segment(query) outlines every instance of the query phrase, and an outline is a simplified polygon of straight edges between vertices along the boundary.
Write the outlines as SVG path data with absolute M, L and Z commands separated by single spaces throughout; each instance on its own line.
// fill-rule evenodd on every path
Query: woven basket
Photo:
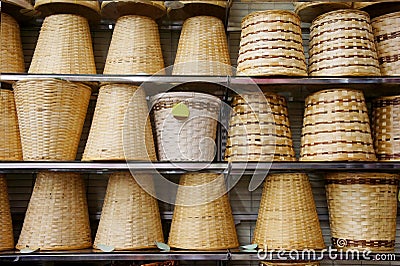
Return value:
M 46 17 L 43 23 L 28 73 L 43 73 L 66 74 L 96 74 L 96 69 L 95 65 L 91 38 L 89 26 L 87 20 L 81 16 L 68 14 L 59 14 Z
M 260 11 L 252 13 L 243 18 L 241 26 L 242 28 L 237 70 L 238 75 L 260 76 L 273 75 L 306 76 L 307 72 L 305 57 L 303 49 L 300 22 L 300 18 L 295 14 L 289 11 L 277 10 L 269 10 L 267 11 Z
M 399 176 L 394 174 L 374 173 L 333 173 L 327 175 L 327 181 L 326 190 L 328 203 L 332 241 L 336 248 L 365 250 L 368 249 L 374 252 L 393 251 L 395 246 L 398 181 Z
M 18 122 L 17 114 L 14 99 L 14 95 L 12 91 L 3 89 L 0 89 L 0 154 L 0 160 L 22 160 L 22 152 L 20 136 Z
M 99 20 L 100 16 L 100 6 L 98 0 L 35 0 L 35 9 L 41 12 L 41 16 L 45 17 L 56 14 L 74 14 L 79 15 L 86 18 L 86 19 L 95 21 Z
M 262 195 L 254 236 L 253 242 L 258 244 L 259 249 L 260 248 L 293 250 L 314 249 L 322 249 L 325 247 L 310 183 L 306 174 L 292 174 L 270 174 L 266 178 Z
M 51 79 L 44 80 L 25 80 L 14 83 L 14 92 L 22 144 L 23 160 L 75 160 L 83 126 L 91 93 L 91 89 L 83 84 Z
M 101 216 L 101 217 L 94 244 L 94 248 L 98 248 L 99 244 L 111 246 L 118 250 L 131 250 L 155 247 L 155 241 L 164 242 L 160 215 L 157 200 L 148 194 L 142 189 L 129 172 L 114 173 L 110 176 Z M 147 178 L 151 181 L 152 175 L 140 177 Z
M 1 28 L 0 57 L 0 73 L 21 73 L 25 72 L 24 59 L 21 40 L 20 35 L 20 31 L 18 23 L 10 16 L 2 12 L 1 15 Z
M 198 174 L 186 174 L 181 176 L 180 185 L 178 189 L 175 208 L 168 241 L 169 246 L 182 249 L 199 250 L 214 250 L 235 248 L 239 246 L 234 222 L 228 197 L 226 193 L 224 179 L 223 175 L 196 173 Z M 204 199 L 206 203 L 199 205 L 193 202 L 199 199 Z
M 7 250 L 12 250 L 14 247 L 14 241 L 12 221 L 9 203 L 7 185 L 5 175 L 0 174 L 0 251 Z
M 265 93 L 263 94 L 254 94 L 238 95 L 234 97 L 232 104 L 232 110 L 228 137 L 226 146 L 225 159 L 229 161 L 293 161 L 297 159 L 293 148 L 292 137 L 288 116 L 287 106 L 285 97 L 272 93 Z
M 220 19 L 209 16 L 198 16 L 187 19 L 184 23 L 180 37 L 172 75 L 213 75 L 217 76 L 232 75 L 227 40 L 223 23 Z
M 184 21 L 189 18 L 197 16 L 210 16 L 218 18 L 224 20 L 226 15 L 227 1 L 200 1 L 197 0 L 193 1 L 179 1 L 182 6 L 181 8 L 168 7 L 168 15 L 171 21 Z
M 369 2 L 353 2 L 353 8 L 362 10 L 366 12 L 370 15 L 371 18 L 373 18 L 387 14 L 400 11 L 400 8 L 399 1 L 381 1 L 377 0 L 379 1 Z
M 217 97 L 201 93 L 189 92 L 172 92 L 170 93 L 163 93 L 152 97 L 153 112 L 155 127 L 157 135 L 158 153 L 159 160 L 164 161 L 212 161 L 216 153 L 214 140 L 215 140 L 221 102 Z M 185 106 L 189 109 L 189 117 L 175 117 L 173 111 L 178 104 Z
M 104 74 L 147 74 L 151 75 L 163 70 L 164 64 L 159 35 L 158 26 L 155 21 L 149 18 L 141 16 L 135 16 L 124 16 L 118 19 L 116 23 L 108 53 L 104 70 Z
M 295 13 L 299 15 L 301 19 L 302 22 L 310 22 L 320 15 L 334 10 L 350 8 L 352 7 L 352 2 L 334 2 L 320 1 L 322 2 L 316 1 L 318 2 L 294 2 Z
M 376 160 L 371 133 L 368 112 L 362 91 L 347 89 L 330 89 L 314 93 L 306 98 L 301 141 L 300 161 L 372 161 Z
M 137 0 L 121 0 L 119 1 L 103 1 L 101 7 L 101 12 L 103 17 L 111 19 L 117 19 L 120 17 L 128 15 L 133 15 L 144 16 L 149 17 L 155 20 L 163 17 L 166 13 L 166 9 L 163 2 L 161 1 Z
M 400 12 L 397 12 L 381 16 L 374 19 L 371 22 L 374 33 L 381 73 L 385 76 L 399 76 L 400 74 Z
M 65 250 L 82 249 L 91 247 L 91 235 L 85 187 L 84 181 L 79 174 L 74 173 L 38 172 L 32 195 L 29 203 L 21 233 L 16 248 L 21 249 L 25 248 L 45 250 Z
M 329 12 L 316 18 L 311 25 L 309 57 L 309 75 L 314 76 L 380 76 L 380 70 L 371 26 L 368 14 L 363 11 L 348 9 Z
M 82 160 L 123 160 L 127 159 L 132 160 L 156 160 L 156 156 L 151 126 L 148 115 L 149 115 L 145 92 L 136 86 L 125 84 L 114 84 L 103 86 L 100 88 L 90 132 L 86 145 Z
M 285 262 L 282 263 L 278 262 L 268 262 L 262 261 L 264 262 L 260 262 L 260 265 L 271 266 L 295 266 L 293 265 L 302 266 L 318 266 L 321 264 L 318 262 L 311 261 L 309 262 L 289 262 L 291 263 Z

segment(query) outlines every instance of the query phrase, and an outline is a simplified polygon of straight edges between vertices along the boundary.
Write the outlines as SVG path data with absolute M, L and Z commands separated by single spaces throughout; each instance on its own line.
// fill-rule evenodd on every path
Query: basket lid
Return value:
M 168 1 L 165 3 L 168 9 L 168 15 L 171 20 L 176 21 L 183 21 L 191 17 L 198 16 L 211 16 L 216 17 L 222 20 L 226 19 L 225 18 L 227 5 L 227 1 L 180 1 L 181 5 L 177 5 L 174 1 Z
M 116 19 L 123 16 L 128 15 L 136 15 L 149 17 L 155 20 L 160 18 L 166 14 L 166 9 L 162 1 L 135 0 L 122 0 L 120 1 L 116 0 L 114 1 L 103 1 L 101 7 L 101 12 L 103 17 L 110 19 Z
M 51 15 L 58 14 L 74 14 L 79 15 L 87 19 L 92 22 L 97 22 L 100 18 L 100 6 L 98 0 L 85 0 L 81 1 L 71 0 L 36 0 L 35 5 L 35 9 L 39 11 L 41 16 L 44 17 Z

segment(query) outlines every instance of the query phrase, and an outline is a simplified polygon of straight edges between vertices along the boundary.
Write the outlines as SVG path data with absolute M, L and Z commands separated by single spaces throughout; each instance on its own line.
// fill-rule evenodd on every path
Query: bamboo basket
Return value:
M 1 28 L 0 61 L 0 73 L 21 73 L 25 72 L 24 59 L 21 40 L 20 35 L 20 31 L 19 26 L 16 20 L 9 15 L 1 11 Z
M 98 21 L 100 17 L 100 6 L 98 0 L 35 0 L 35 4 L 34 8 L 40 12 L 41 16 L 45 17 L 50 16 L 56 14 L 73 14 L 81 16 L 89 20 L 94 21 Z
M 269 262 L 264 261 L 260 262 L 260 265 L 269 266 L 296 266 L 294 265 L 301 266 L 319 266 L 320 264 L 320 263 L 315 261 L 303 262 L 282 262 L 284 263 L 278 262 Z
M 174 8 L 176 7 L 170 5 L 167 10 L 169 18 L 173 21 L 184 21 L 189 18 L 199 16 L 210 16 L 218 18 L 224 20 L 226 15 L 226 11 L 228 3 L 225 1 L 200 1 L 196 0 L 194 1 L 180 1 L 180 5 L 179 8 Z
M 345 249 L 369 250 L 373 252 L 387 252 L 394 251 L 395 244 L 396 230 L 397 197 L 399 176 L 395 174 L 375 173 L 333 173 L 326 176 L 326 190 L 328 203 L 332 241 L 336 248 Z
M 224 26 L 221 20 L 217 18 L 209 16 L 198 16 L 187 19 L 184 23 L 180 37 L 172 74 L 175 75 L 210 75 L 221 76 L 232 75 L 232 72 L 228 47 Z
M 349 9 L 345 9 L 330 12 L 317 17 L 312 23 L 310 30 L 309 69 L 309 76 L 380 76 L 380 70 L 371 26 L 368 14 L 362 11 Z
M 86 161 L 91 160 L 156 160 L 156 156 L 151 126 L 149 118 L 149 112 L 146 100 L 146 95 L 143 89 L 127 84 L 111 84 L 100 87 L 99 93 L 88 139 L 86 145 L 82 160 Z
M 14 247 L 14 241 L 12 221 L 9 203 L 7 185 L 5 175 L 0 174 L 0 251 L 8 250 L 12 250 Z
M 255 11 L 243 18 L 241 26 L 242 28 L 237 70 L 237 75 L 260 76 L 274 75 L 303 76 L 307 76 L 307 70 L 301 35 L 300 18 L 295 14 L 289 11 L 279 10 Z
M 83 84 L 51 79 L 45 79 L 43 80 L 24 80 L 14 83 L 14 93 L 22 145 L 23 160 L 75 160 L 83 126 L 91 93 L 91 89 Z
M 317 250 L 325 247 L 310 183 L 306 174 L 289 174 L 270 174 L 266 178 L 262 195 L 254 236 L 253 242 L 258 244 L 259 248 L 294 250 L 313 249 Z
M 375 38 L 376 46 L 377 46 L 378 58 L 382 75 L 387 76 L 400 76 L 400 53 L 399 49 L 400 45 L 400 11 L 398 12 L 392 13 L 375 18 L 371 22 Z
M 158 159 L 162 161 L 212 161 L 216 153 L 214 141 L 215 140 L 221 102 L 217 97 L 207 94 L 191 92 L 172 92 L 168 93 L 163 93 L 152 97 L 152 101 L 154 121 L 157 138 Z M 174 116 L 173 110 L 179 105 L 189 109 L 188 117 L 180 117 Z
M 100 221 L 94 244 L 94 248 L 98 248 L 99 244 L 111 246 L 118 250 L 131 250 L 147 248 L 155 248 L 155 241 L 160 242 L 164 242 L 160 215 L 157 200 L 151 196 L 138 184 L 133 176 L 128 172 L 118 172 L 110 175 Z M 141 179 L 146 178 L 151 181 L 152 175 L 142 175 Z
M 252 94 L 238 95 L 233 98 L 232 106 L 232 110 L 225 153 L 225 160 L 232 161 L 293 161 L 297 159 L 293 148 L 292 137 L 288 116 L 287 104 L 285 97 L 272 93 Z
M 96 69 L 95 65 L 91 38 L 89 26 L 87 20 L 81 16 L 69 14 L 57 14 L 45 18 L 43 23 L 41 29 L 37 43 L 28 73 L 43 73 L 66 74 L 96 74 Z
M 91 233 L 89 223 L 89 219 L 84 180 L 81 178 L 80 174 L 73 173 L 38 172 L 35 184 L 25 217 L 21 233 L 16 248 L 21 249 L 25 248 L 45 250 L 65 250 L 82 249 L 91 247 Z
M 328 12 L 341 9 L 352 8 L 352 2 L 335 2 L 321 1 L 317 1 L 315 2 L 295 2 L 293 3 L 295 11 L 296 14 L 300 17 L 302 22 L 311 22 L 318 16 Z
M 375 161 L 376 157 L 374 151 L 367 108 L 362 91 L 347 89 L 329 89 L 314 93 L 306 98 L 303 125 L 301 139 L 300 161 Z
M 161 1 L 137 0 L 122 0 L 118 1 L 103 1 L 101 7 L 101 12 L 103 17 L 111 19 L 117 19 L 120 17 L 128 15 L 135 15 L 148 17 L 155 20 L 159 19 L 166 14 L 166 9 L 163 2 Z
M 168 245 L 174 248 L 196 250 L 214 250 L 234 248 L 239 247 L 235 226 L 229 201 L 226 191 L 223 175 L 198 173 L 196 174 L 186 174 L 181 176 L 180 185 L 178 189 L 175 207 L 168 241 Z M 197 202 L 195 201 L 203 199 L 204 203 Z
M 400 11 L 400 5 L 399 1 L 395 1 L 391 0 L 392 1 L 384 1 L 364 2 L 353 2 L 353 8 L 362 10 L 366 12 L 370 15 L 371 18 L 373 18 L 387 14 Z

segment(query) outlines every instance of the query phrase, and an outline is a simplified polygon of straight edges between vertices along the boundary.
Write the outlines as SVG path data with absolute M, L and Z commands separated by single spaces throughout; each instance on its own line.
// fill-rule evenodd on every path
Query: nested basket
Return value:
M 230 59 L 224 26 L 221 20 L 217 18 L 209 16 L 197 16 L 187 19 L 184 23 L 180 37 L 172 74 L 175 75 L 215 75 L 217 76 L 232 75 Z
M 160 18 L 166 14 L 166 9 L 163 1 L 136 0 L 124 0 L 120 1 L 102 1 L 101 8 L 101 12 L 103 17 L 111 19 L 116 19 L 123 16 L 130 15 L 134 15 L 145 16 L 151 18 L 155 20 Z
M 23 160 L 75 160 L 83 126 L 91 93 L 91 89 L 87 86 L 80 83 L 74 83 L 66 81 L 51 79 L 46 79 L 42 80 L 24 80 L 14 83 L 14 94 L 19 123 L 23 156 Z
M 9 15 L 1 11 L 1 18 L 0 53 L 0 73 L 21 73 L 25 72 L 24 59 L 21 40 L 20 35 L 20 31 L 19 26 L 16 20 Z
M 292 161 L 296 160 L 295 153 L 293 148 L 292 137 L 288 115 L 287 105 L 285 97 L 279 95 L 274 93 L 261 93 L 257 94 L 248 94 L 238 95 L 233 98 L 231 115 L 225 154 L 225 160 L 232 161 Z
M 98 248 L 98 245 L 112 246 L 117 250 L 129 250 L 149 248 L 155 248 L 155 242 L 164 242 L 160 215 L 157 200 L 150 195 L 140 186 L 132 175 L 128 172 L 118 172 L 110 175 L 100 221 L 94 244 L 94 248 Z M 141 179 L 151 180 L 152 175 L 142 175 Z
M 317 250 L 325 247 L 310 183 L 306 174 L 285 173 L 287 174 L 272 174 L 268 175 L 265 181 L 256 226 L 254 233 L 253 243 L 259 244 L 257 247 L 270 250 L 275 249 L 295 250 L 312 249 Z
M 91 236 L 85 186 L 83 178 L 77 173 L 38 172 L 35 184 L 25 217 L 21 233 L 16 248 L 21 249 L 25 248 L 45 250 L 65 250 L 82 249 L 91 247 Z
M 40 11 L 41 16 L 45 17 L 56 14 L 74 14 L 79 15 L 87 19 L 95 21 L 99 20 L 100 16 L 100 6 L 98 0 L 35 0 L 35 6 L 34 6 L 36 10 Z
M 225 184 L 223 175 L 213 174 L 195 173 L 197 174 L 186 174 L 181 176 L 175 204 L 174 212 L 168 241 L 168 245 L 175 248 L 194 250 L 214 250 L 234 248 L 239 246 L 234 222 Z
M 7 250 L 12 250 L 14 247 L 14 241 L 12 221 L 9 203 L 7 184 L 5 176 L 6 175 L 0 174 L 0 251 Z
M 261 264 L 259 265 L 270 266 L 296 266 L 294 265 L 301 266 L 319 266 L 320 264 L 320 263 L 316 261 L 302 262 L 269 262 L 263 261 L 259 263 Z
M 314 93 L 306 98 L 301 141 L 300 161 L 372 161 L 376 160 L 375 151 L 374 151 L 367 108 L 363 94 L 361 91 L 349 89 L 329 89 Z
M 215 140 L 221 102 L 219 98 L 207 94 L 191 92 L 170 92 L 168 93 L 162 93 L 152 97 L 152 101 L 154 121 L 157 138 L 158 159 L 162 161 L 212 161 L 216 153 L 215 144 Z M 175 110 L 184 109 L 184 113 L 176 115 Z
M 303 76 L 307 76 L 307 68 L 303 49 L 300 22 L 300 18 L 295 14 L 289 11 L 279 10 L 255 11 L 243 18 L 241 26 L 242 28 L 237 70 L 237 75 L 259 76 L 274 75 Z
M 371 250 L 372 252 L 393 251 L 395 246 L 396 230 L 397 197 L 399 176 L 395 174 L 375 173 L 331 173 L 326 176 L 326 190 L 329 212 L 332 241 L 336 248 L 345 249 Z
M 392 13 L 375 18 L 371 22 L 375 38 L 376 46 L 377 46 L 378 58 L 382 75 L 387 76 L 396 76 L 400 75 L 400 11 L 398 12 Z
M 362 11 L 350 9 L 344 9 L 327 13 L 319 16 L 311 23 L 309 58 L 309 75 L 314 76 L 380 76 L 380 72 L 370 19 L 367 13 Z
M 317 17 L 320 15 L 334 10 L 350 8 L 352 7 L 352 2 L 339 2 L 319 1 L 315 1 L 310 2 L 294 2 L 295 13 L 298 14 L 303 22 L 311 22 Z

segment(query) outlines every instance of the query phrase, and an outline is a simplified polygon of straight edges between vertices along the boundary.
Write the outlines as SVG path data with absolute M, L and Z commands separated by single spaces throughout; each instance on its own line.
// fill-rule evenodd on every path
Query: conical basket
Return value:
M 335 10 L 341 9 L 352 8 L 352 2 L 340 2 L 318 1 L 313 1 L 311 2 L 294 2 L 295 13 L 299 15 L 301 19 L 302 22 L 311 22 L 317 17 L 322 14 Z
M 295 153 L 293 148 L 292 137 L 289 121 L 286 101 L 285 97 L 272 93 L 258 94 L 247 94 L 235 96 L 232 103 L 232 111 L 231 115 L 225 154 L 225 160 L 232 161 L 292 161 L 296 160 Z
M 306 174 L 296 174 L 289 173 L 285 174 L 271 174 L 266 177 L 263 191 L 254 235 L 253 242 L 258 244 L 258 248 L 277 249 L 294 250 L 313 249 L 317 250 L 325 247 L 310 183 Z
M 140 186 L 129 172 L 118 172 L 110 175 L 101 217 L 94 244 L 94 248 L 98 248 L 99 244 L 111 246 L 118 250 L 131 250 L 147 248 L 155 248 L 155 241 L 160 242 L 164 242 L 160 215 L 157 200 L 150 195 Z M 151 180 L 152 176 L 148 175 L 141 177 Z
M 166 14 L 166 9 L 163 1 L 136 0 L 123 0 L 121 1 L 102 1 L 101 9 L 102 17 L 113 19 L 117 19 L 120 17 L 130 15 L 135 15 L 148 17 L 154 19 L 154 20 L 159 19 Z
M 66 74 L 96 74 L 96 70 L 93 52 L 92 43 L 88 21 L 84 18 L 80 16 L 71 14 L 57 14 L 45 18 L 43 23 L 41 29 L 28 73 L 43 73 Z
M 175 207 L 168 242 L 169 246 L 180 249 L 199 250 L 217 250 L 222 249 L 235 248 L 239 246 L 234 222 L 228 197 L 226 193 L 225 185 L 223 175 L 196 173 L 198 174 L 186 174 L 181 176 L 180 185 L 178 189 Z M 200 202 L 204 199 L 204 203 Z
M 332 11 L 328 13 L 321 15 L 314 20 L 311 25 L 310 31 L 309 67 L 308 71 L 310 76 L 380 76 L 379 64 L 372 31 L 368 14 L 362 11 L 350 9 L 344 9 L 342 10 Z
M 175 75 L 210 75 L 221 76 L 232 75 L 230 59 L 224 26 L 221 20 L 217 18 L 209 16 L 198 16 L 187 19 L 184 23 L 180 37 L 172 74 Z
M 91 88 L 80 83 L 73 83 L 66 81 L 51 79 L 43 80 L 25 80 L 14 83 L 14 93 L 19 123 L 23 155 L 23 160 L 75 160 L 83 126 L 91 93 Z
M 305 262 L 267 262 L 263 261 L 259 263 L 261 264 L 259 265 L 270 266 L 305 266 L 319 266 L 320 264 L 320 263 L 315 261 Z
M 368 112 L 364 97 L 362 91 L 347 89 L 329 89 L 314 93 L 306 98 L 301 141 L 300 161 L 375 161 L 376 159 L 371 133 Z
M 279 10 L 255 11 L 243 18 L 241 26 L 242 28 L 237 70 L 237 75 L 259 76 L 276 75 L 303 76 L 307 76 L 307 70 L 304 52 L 302 42 L 302 37 L 300 23 L 300 18 L 295 14 L 289 11 Z
M 40 11 L 41 16 L 45 17 L 56 14 L 74 14 L 79 15 L 86 18 L 86 19 L 95 21 L 99 20 L 100 16 L 100 6 L 98 0 L 39 0 L 35 0 L 35 6 L 34 6 L 36 10 Z
M 393 251 L 395 246 L 396 230 L 397 197 L 399 176 L 395 174 L 375 173 L 334 173 L 326 175 L 326 190 L 328 203 L 332 241 L 335 247 L 339 249 L 346 249 L 369 250 L 373 252 Z
M 140 89 L 136 86 L 125 84 L 111 84 L 100 87 L 95 111 L 89 135 L 86 145 L 82 160 L 156 160 L 156 156 L 152 131 L 149 116 L 149 112 L 146 100 L 146 95 L 143 89 Z
M 80 175 L 75 173 L 38 172 L 35 184 L 25 217 L 23 227 L 16 248 L 21 249 L 25 248 L 45 250 L 65 250 L 82 249 L 91 247 L 91 236 L 85 186 L 84 181 Z
M 12 221 L 9 203 L 7 184 L 5 176 L 6 175 L 0 174 L 0 251 L 7 250 L 12 250 L 14 247 L 14 241 Z
M 0 60 L 0 73 L 21 73 L 25 72 L 24 59 L 21 40 L 20 35 L 20 31 L 18 23 L 9 15 L 1 11 L 1 32 L 0 39 L 1 37 L 0 52 L 1 55 Z

